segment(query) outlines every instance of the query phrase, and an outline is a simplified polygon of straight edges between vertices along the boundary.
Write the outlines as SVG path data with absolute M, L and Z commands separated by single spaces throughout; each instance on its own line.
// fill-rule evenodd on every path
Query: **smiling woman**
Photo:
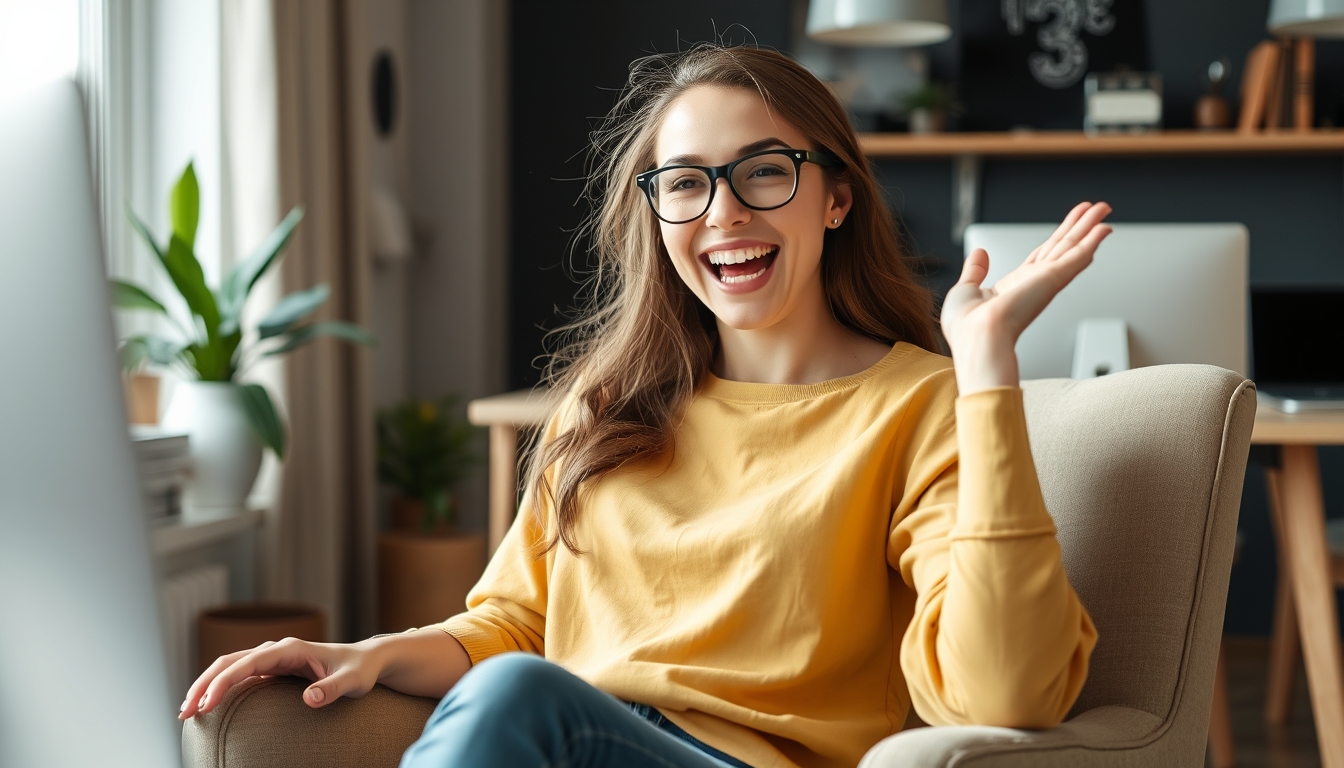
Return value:
M 1013 348 L 1021 331 L 1088 262 L 1106 232 L 1107 205 L 1080 204 L 1026 262 L 990 288 L 982 287 L 989 257 L 975 252 L 944 302 L 941 327 L 957 362 L 939 354 L 931 299 L 906 266 L 893 223 L 842 108 L 822 82 L 781 53 L 702 44 L 689 51 L 635 61 L 627 88 L 595 139 L 589 234 L 599 263 L 588 314 L 570 329 L 570 347 L 554 361 L 552 381 L 564 395 L 538 440 L 519 514 L 466 603 L 468 610 L 432 627 L 345 647 L 290 642 L 221 658 L 192 688 L 183 717 L 215 707 L 225 688 L 251 675 L 300 670 L 314 679 L 304 698 L 313 707 L 384 684 L 406 692 L 445 696 L 401 765 L 413 768 L 467 765 L 853 766 L 879 740 L 901 729 L 912 708 L 928 723 L 1043 728 L 1059 724 L 1081 691 L 1097 632 L 1068 581 L 1031 458 Z

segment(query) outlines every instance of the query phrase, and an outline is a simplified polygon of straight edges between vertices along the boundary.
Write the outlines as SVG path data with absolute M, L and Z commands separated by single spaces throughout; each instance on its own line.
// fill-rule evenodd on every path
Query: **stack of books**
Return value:
M 133 425 L 130 430 L 144 497 L 146 514 L 151 524 L 159 525 L 173 523 L 180 519 L 183 488 L 191 476 L 192 462 L 189 452 L 188 434 L 168 431 L 156 426 Z
M 1255 46 L 1248 56 L 1242 76 L 1241 101 L 1238 129 L 1245 134 L 1262 130 L 1309 130 L 1313 127 L 1314 105 L 1315 46 L 1312 38 L 1284 38 L 1264 41 Z

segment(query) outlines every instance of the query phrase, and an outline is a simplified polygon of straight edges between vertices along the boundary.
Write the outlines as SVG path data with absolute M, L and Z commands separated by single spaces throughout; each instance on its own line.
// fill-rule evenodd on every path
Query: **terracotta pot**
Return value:
M 276 641 L 289 637 L 319 642 L 325 642 L 325 616 L 320 608 L 304 604 L 273 602 L 255 602 L 234 604 L 204 611 L 198 621 L 198 670 L 202 671 L 218 657 L 235 651 L 253 648 L 267 641 Z
M 428 534 L 412 531 L 389 531 L 380 535 L 378 545 L 379 632 L 395 632 L 436 623 L 465 610 L 466 596 L 483 572 L 486 560 L 486 536 L 482 533 L 455 531 Z
M 125 379 L 125 391 L 129 423 L 140 425 L 157 425 L 159 421 L 158 408 L 160 393 L 160 377 L 142 374 L 136 374 Z
M 390 507 L 391 527 L 395 531 L 418 532 L 425 532 L 422 526 L 424 519 L 428 512 L 425 502 L 421 499 L 402 496 L 397 496 L 392 499 Z M 441 534 L 451 534 L 454 530 L 443 518 L 435 519 L 427 532 Z M 450 503 L 456 508 L 456 497 L 450 497 Z

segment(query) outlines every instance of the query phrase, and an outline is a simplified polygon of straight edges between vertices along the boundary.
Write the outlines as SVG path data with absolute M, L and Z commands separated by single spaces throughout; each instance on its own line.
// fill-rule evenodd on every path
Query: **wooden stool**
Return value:
M 1270 648 L 1270 660 L 1267 687 L 1265 715 L 1267 722 L 1283 725 L 1290 719 L 1297 666 L 1301 657 L 1300 639 L 1295 608 L 1288 578 L 1288 572 L 1281 561 L 1276 589 L 1273 631 Z M 1331 580 L 1337 588 L 1344 587 L 1344 519 L 1326 520 L 1326 532 Z M 1278 533 L 1279 517 L 1277 478 L 1271 476 L 1269 493 L 1272 519 Z M 1285 557 L 1281 546 L 1278 555 Z
M 1225 654 L 1224 648 L 1220 643 L 1216 666 L 1212 706 L 1209 725 L 1208 746 L 1210 761 L 1213 768 L 1231 768 L 1235 761 L 1235 754 L 1230 717 L 1229 697 L 1227 688 Z M 1234 564 L 1239 560 L 1242 552 L 1244 537 L 1239 530 L 1236 535 L 1234 555 Z

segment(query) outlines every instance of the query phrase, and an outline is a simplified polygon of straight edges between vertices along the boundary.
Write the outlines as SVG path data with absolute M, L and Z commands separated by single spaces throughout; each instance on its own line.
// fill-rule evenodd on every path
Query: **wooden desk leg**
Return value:
M 1281 494 L 1284 538 L 1289 557 L 1288 564 L 1323 768 L 1344 768 L 1344 662 L 1341 657 L 1339 627 L 1325 535 L 1323 502 L 1316 449 L 1311 445 L 1290 445 L 1282 447 Z
M 517 495 L 517 429 L 511 424 L 492 424 L 490 428 L 489 455 L 489 554 L 493 555 L 511 524 L 516 513 Z
M 1265 475 L 1271 522 L 1274 532 L 1279 566 L 1277 577 L 1272 634 L 1270 647 L 1265 710 L 1266 722 L 1282 725 L 1287 723 L 1291 715 L 1297 667 L 1300 659 L 1300 639 L 1288 565 L 1290 557 L 1284 538 L 1281 488 L 1282 478 L 1280 469 L 1265 469 Z

